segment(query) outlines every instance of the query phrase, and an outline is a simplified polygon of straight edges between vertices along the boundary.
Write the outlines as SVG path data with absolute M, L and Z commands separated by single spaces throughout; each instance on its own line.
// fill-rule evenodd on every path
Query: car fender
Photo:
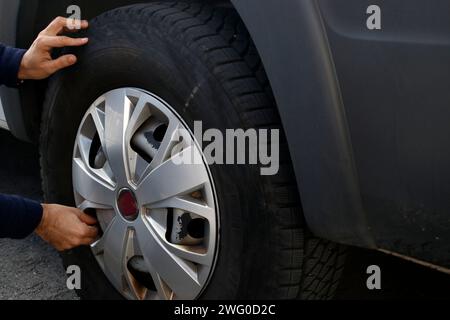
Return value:
M 342 243 L 374 248 L 375 244 L 366 220 L 363 207 L 347 120 L 334 64 L 320 10 L 315 0 L 278 1 L 274 0 L 232 0 L 247 27 L 261 56 L 275 96 L 288 142 L 300 193 L 304 213 L 308 226 L 316 236 Z

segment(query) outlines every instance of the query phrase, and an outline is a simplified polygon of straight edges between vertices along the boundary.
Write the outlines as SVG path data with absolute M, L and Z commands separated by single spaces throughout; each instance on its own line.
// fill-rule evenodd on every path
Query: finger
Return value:
M 82 212 L 79 216 L 80 221 L 88 225 L 93 225 L 97 224 L 97 220 L 93 217 Z
M 80 239 L 77 241 L 81 244 L 79 245 L 90 245 L 98 241 L 98 232 L 96 232 L 95 236 L 87 236 Z
M 88 21 L 84 20 L 80 20 L 68 19 L 66 26 L 65 26 L 63 31 L 66 33 L 73 33 L 77 32 L 81 30 L 87 29 L 89 26 L 89 25 Z
M 84 239 L 95 239 L 98 235 L 98 229 L 96 227 L 90 226 L 84 226 Z
M 71 19 L 69 19 L 62 17 L 57 17 L 49 24 L 47 28 L 42 31 L 42 35 L 43 34 L 51 36 L 54 36 L 58 35 L 66 29 L 73 29 L 73 26 L 78 26 L 82 29 L 86 29 L 88 26 L 88 22 L 83 20 L 83 21 Z
M 64 55 L 55 60 L 53 60 L 49 62 L 47 62 L 47 67 L 50 74 L 52 74 L 60 70 L 68 67 L 74 65 L 77 61 L 77 57 L 74 55 Z
M 88 43 L 88 38 L 72 38 L 64 36 L 41 36 L 38 42 L 38 46 L 41 46 L 45 48 L 56 48 L 69 47 L 80 46 L 84 45 Z

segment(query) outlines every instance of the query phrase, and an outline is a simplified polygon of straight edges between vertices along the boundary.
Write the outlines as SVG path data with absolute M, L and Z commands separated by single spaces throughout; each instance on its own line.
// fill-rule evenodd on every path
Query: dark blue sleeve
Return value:
M 25 54 L 26 50 L 12 48 L 0 44 L 0 85 L 5 85 L 11 87 L 16 87 L 18 84 L 18 80 L 17 78 L 19 70 L 20 65 L 24 54 Z
M 43 209 L 40 203 L 15 196 L 0 195 L 0 238 L 23 239 L 32 234 L 39 225 L 42 219 L 43 213 Z

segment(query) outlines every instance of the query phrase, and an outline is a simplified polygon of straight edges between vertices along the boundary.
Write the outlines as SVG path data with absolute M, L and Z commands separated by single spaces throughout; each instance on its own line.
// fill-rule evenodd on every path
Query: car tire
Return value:
M 90 43 L 84 48 L 71 50 L 80 58 L 77 65 L 56 75 L 50 82 L 44 106 L 40 144 L 43 187 L 46 202 L 74 205 L 72 173 L 73 148 L 81 121 L 92 102 L 103 93 L 122 87 L 142 88 L 161 97 L 177 111 L 191 129 L 195 120 L 203 121 L 204 129 L 253 128 L 281 129 L 281 123 L 271 89 L 259 56 L 242 21 L 232 8 L 177 2 L 164 2 L 126 7 L 108 12 L 93 20 L 87 33 Z M 220 210 L 220 244 L 214 272 L 199 299 L 327 299 L 334 295 L 343 266 L 345 250 L 342 246 L 316 238 L 308 231 L 303 219 L 299 195 L 286 141 L 281 136 L 280 169 L 276 176 L 261 176 L 259 166 L 211 165 L 210 169 L 215 182 Z M 122 297 L 109 282 L 88 247 L 81 247 L 62 254 L 65 266 L 78 265 L 82 271 L 82 288 L 76 292 L 84 299 L 121 299 Z

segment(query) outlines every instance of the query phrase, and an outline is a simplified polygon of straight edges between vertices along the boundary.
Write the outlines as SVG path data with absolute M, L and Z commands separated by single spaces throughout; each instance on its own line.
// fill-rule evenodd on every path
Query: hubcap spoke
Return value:
M 104 250 L 104 238 L 101 238 L 91 245 L 91 247 L 93 254 L 97 257 L 103 254 Z M 103 262 L 102 265 L 103 267 Z
M 106 148 L 105 152 L 110 166 L 115 176 L 116 180 L 119 184 L 126 185 L 128 181 L 128 170 L 127 165 L 128 149 L 128 145 L 125 140 L 126 136 L 126 131 L 130 117 L 132 106 L 131 102 L 126 95 L 126 89 L 109 92 L 105 96 L 105 141 Z
M 127 255 L 126 253 L 127 245 L 129 241 L 129 233 L 127 228 L 123 221 L 116 217 L 111 223 L 104 235 L 101 243 L 103 247 L 103 252 L 104 269 L 107 276 L 116 288 L 116 289 L 123 292 L 126 279 L 124 276 L 126 272 L 125 268 L 126 266 L 125 260 Z
M 184 261 L 169 251 L 154 233 L 148 226 L 142 221 L 136 225 L 136 229 L 139 243 L 145 259 L 148 265 L 152 270 L 151 274 L 158 274 L 162 279 L 176 295 L 179 300 L 188 297 L 192 297 L 192 292 L 197 292 L 201 289 L 201 285 L 198 282 L 196 271 Z
M 141 97 L 138 102 L 130 118 L 126 132 L 126 140 L 131 141 L 133 134 L 138 130 L 140 126 L 144 124 L 146 119 L 151 116 L 151 112 L 147 107 L 148 103 L 146 99 Z M 147 166 L 147 162 L 142 158 L 134 151 L 130 150 L 129 159 L 129 163 L 130 177 L 135 179 L 138 176 L 140 176 Z
M 164 282 L 159 275 L 155 272 L 153 267 L 150 267 L 150 271 L 153 282 L 157 291 L 158 299 L 163 300 L 173 300 L 174 296 L 173 292 Z
M 138 130 L 139 127 L 145 123 L 146 119 L 148 119 L 151 115 L 150 109 L 146 107 L 148 103 L 146 98 L 144 97 L 140 97 L 132 114 L 129 121 L 127 131 L 127 135 L 131 140 L 131 135 Z
M 141 184 L 145 177 L 149 175 L 151 172 L 165 161 L 170 158 L 171 152 L 173 148 L 177 143 L 177 135 L 179 131 L 180 125 L 178 120 L 174 118 L 170 122 L 165 135 L 157 152 L 155 157 L 150 164 L 146 163 L 145 167 L 140 167 L 136 166 L 136 172 L 140 178 L 137 184 Z M 141 160 L 143 159 L 138 159 L 138 161 Z
M 96 108 L 94 108 L 91 113 L 92 118 L 101 143 L 101 145 L 104 151 L 106 149 L 105 134 L 105 114 L 100 109 Z
M 214 209 L 206 205 L 195 201 L 180 197 L 173 197 L 166 200 L 159 202 L 154 203 L 148 206 L 149 209 L 160 209 L 167 208 L 178 209 L 182 210 L 186 212 L 193 213 L 210 221 L 213 221 L 215 217 L 215 213 Z
M 141 205 L 147 205 L 171 198 L 176 196 L 188 194 L 188 193 L 202 188 L 203 185 L 209 182 L 209 178 L 204 164 L 185 164 L 181 163 L 185 157 L 190 159 L 195 150 L 190 147 L 164 163 L 149 174 L 138 187 L 136 194 Z
M 90 169 L 85 165 L 81 159 L 74 159 L 73 164 L 73 182 L 75 191 L 83 197 L 84 199 L 97 204 L 112 207 L 114 200 L 115 196 L 114 192 L 114 188 L 109 182 L 104 179 L 99 175 L 95 175 L 92 169 Z
M 147 289 L 139 284 L 129 271 L 127 265 L 129 260 L 134 257 L 137 253 L 137 248 L 135 248 L 135 236 L 136 238 L 135 230 L 129 229 L 126 236 L 125 241 L 125 247 L 122 260 L 123 261 L 124 277 L 127 284 L 127 288 L 130 295 L 131 294 L 133 298 L 140 300 L 144 299 L 147 293 Z
M 174 145 L 178 142 L 176 138 L 180 128 L 180 124 L 178 120 L 172 117 L 169 124 L 168 128 L 161 144 L 155 157 L 151 163 L 149 168 L 152 170 L 162 164 L 166 159 L 170 158 L 170 154 Z

